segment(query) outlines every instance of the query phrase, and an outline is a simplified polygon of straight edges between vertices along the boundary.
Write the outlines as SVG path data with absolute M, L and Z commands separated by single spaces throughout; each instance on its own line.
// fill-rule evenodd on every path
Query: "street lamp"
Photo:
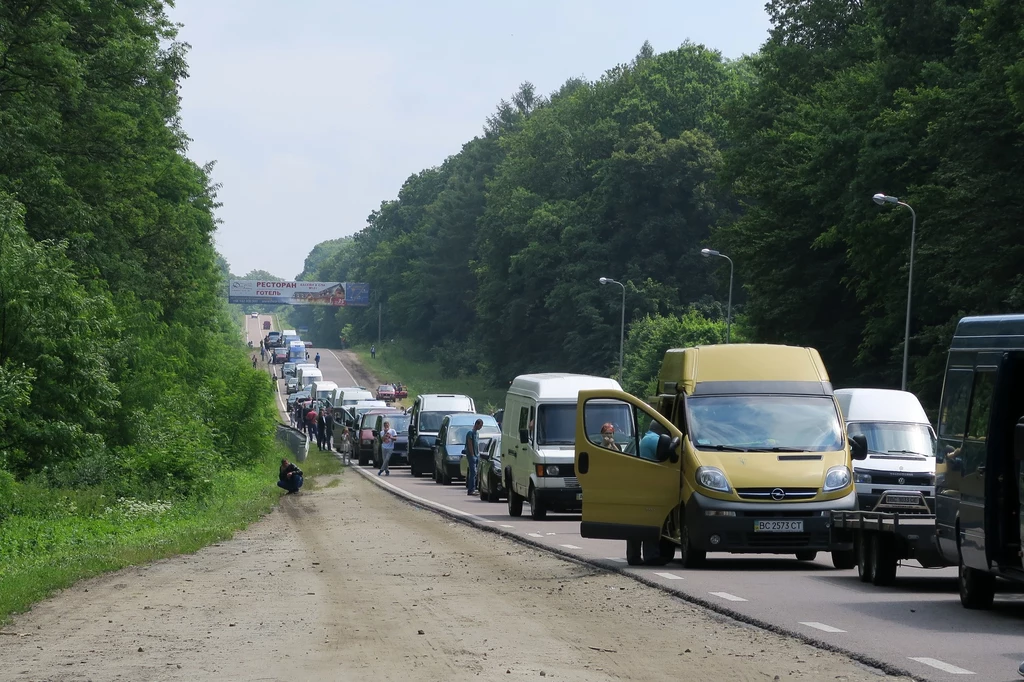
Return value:
M 727 335 L 726 344 L 730 343 L 731 331 L 731 306 L 733 285 L 734 265 L 732 259 L 716 250 L 705 248 L 700 251 L 705 258 L 716 256 L 726 259 L 730 264 L 730 276 L 729 291 L 727 313 Z
M 618 381 L 621 387 L 622 382 L 623 366 L 624 338 L 625 316 L 625 300 L 626 290 L 624 284 L 613 279 L 602 277 L 598 279 L 601 285 L 605 285 L 610 283 L 619 285 L 622 289 L 622 307 L 621 316 L 619 366 Z
M 907 387 L 909 341 L 913 274 L 914 255 L 916 236 L 916 213 L 910 205 L 901 201 L 896 197 L 878 193 L 873 196 L 873 201 L 879 205 L 891 204 L 901 206 L 909 209 L 912 215 L 912 233 L 910 249 L 907 300 L 907 307 L 905 325 L 905 336 L 904 345 L 901 390 L 906 391 Z

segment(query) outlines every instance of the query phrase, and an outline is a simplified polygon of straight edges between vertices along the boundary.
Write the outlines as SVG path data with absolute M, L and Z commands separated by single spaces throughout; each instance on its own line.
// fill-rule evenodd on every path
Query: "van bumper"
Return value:
M 716 500 L 694 492 L 686 504 L 686 522 L 690 540 L 696 549 L 712 552 L 751 553 L 771 553 L 782 554 L 805 550 L 818 551 L 833 551 L 852 550 L 852 539 L 832 538 L 830 511 L 835 510 L 857 510 L 857 495 L 855 491 L 840 499 L 820 502 L 767 504 Z M 760 520 L 784 520 L 803 520 L 803 532 L 755 532 L 755 523 Z M 736 516 L 708 516 L 708 512 L 733 512 Z
M 428 473 L 434 471 L 434 459 L 432 449 L 416 448 L 409 448 L 408 455 L 409 464 L 419 472 Z
M 547 508 L 552 511 L 561 512 L 580 512 L 582 509 L 582 490 L 578 488 L 536 488 L 536 494 L 540 501 Z
M 893 492 L 920 493 L 924 495 L 925 500 L 930 510 L 935 513 L 935 486 L 914 486 L 858 484 L 856 486 L 859 509 L 865 511 L 871 511 L 880 500 L 883 492 L 889 491 Z

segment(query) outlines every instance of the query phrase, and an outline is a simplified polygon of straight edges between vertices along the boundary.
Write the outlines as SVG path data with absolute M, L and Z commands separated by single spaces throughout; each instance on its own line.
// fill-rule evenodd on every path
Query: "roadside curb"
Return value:
M 451 508 L 413 494 L 389 483 L 376 475 L 371 470 L 349 464 L 346 469 L 353 470 L 373 484 L 411 506 L 427 510 L 461 523 L 501 536 L 519 544 L 543 551 L 574 563 L 625 577 L 668 594 L 681 600 L 709 611 L 716 616 L 728 618 L 741 624 L 751 626 L 805 643 L 816 648 L 845 656 L 863 665 L 890 675 L 899 676 L 920 682 L 928 682 L 928 678 L 918 676 L 906 670 L 796 631 L 790 630 L 738 612 L 729 608 L 657 582 L 637 573 L 593 559 L 588 559 L 559 548 L 549 546 L 518 534 L 492 525 L 472 514 Z M 340 457 L 340 453 L 334 452 L 335 456 Z

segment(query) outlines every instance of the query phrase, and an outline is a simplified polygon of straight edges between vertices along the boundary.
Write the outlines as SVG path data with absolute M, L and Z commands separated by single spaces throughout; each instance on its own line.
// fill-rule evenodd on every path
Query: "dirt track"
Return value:
M 562 680 L 889 680 L 842 657 L 728 621 L 625 578 L 568 562 L 407 505 L 350 472 L 336 486 L 282 499 L 279 510 L 234 539 L 191 555 L 123 571 L 79 584 L 15 620 L 4 632 L 26 635 L 0 637 L 0 679 L 5 680 L 400 680 L 404 681 L 557 679 Z

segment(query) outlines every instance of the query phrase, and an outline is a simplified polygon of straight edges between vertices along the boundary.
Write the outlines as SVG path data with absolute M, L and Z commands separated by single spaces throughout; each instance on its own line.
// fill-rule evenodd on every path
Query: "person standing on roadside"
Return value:
M 342 462 L 347 465 L 351 463 L 351 434 L 350 429 L 346 426 L 344 426 L 341 434 L 340 451 L 342 455 Z
M 390 459 L 394 450 L 394 444 L 397 437 L 397 432 L 391 428 L 389 421 L 384 421 L 382 426 L 381 437 L 381 452 L 382 466 L 377 476 L 385 475 L 390 476 L 389 465 Z
M 318 351 L 314 357 L 314 361 L 317 368 L 319 368 L 319 364 L 321 357 Z
M 479 431 L 483 425 L 483 420 L 479 419 L 474 424 L 473 429 L 467 434 L 465 448 L 467 459 L 468 468 L 466 480 L 467 491 L 467 495 L 476 495 L 477 470 L 479 451 Z
M 334 418 L 332 409 L 326 409 L 325 428 L 325 444 L 328 451 L 333 450 L 332 445 L 334 437 Z
M 371 355 L 371 359 L 375 359 L 375 354 L 376 352 L 375 345 L 371 345 L 371 350 L 370 348 Z
M 326 421 L 327 417 L 325 410 L 321 409 L 318 414 L 317 421 L 317 441 L 318 449 L 322 451 L 327 448 L 325 446 L 326 434 Z
M 308 440 L 312 440 L 316 438 L 317 414 L 311 405 L 305 415 L 305 423 L 308 439 Z
M 257 360 L 255 354 L 252 357 L 252 363 L 253 369 L 256 369 L 257 367 Z

